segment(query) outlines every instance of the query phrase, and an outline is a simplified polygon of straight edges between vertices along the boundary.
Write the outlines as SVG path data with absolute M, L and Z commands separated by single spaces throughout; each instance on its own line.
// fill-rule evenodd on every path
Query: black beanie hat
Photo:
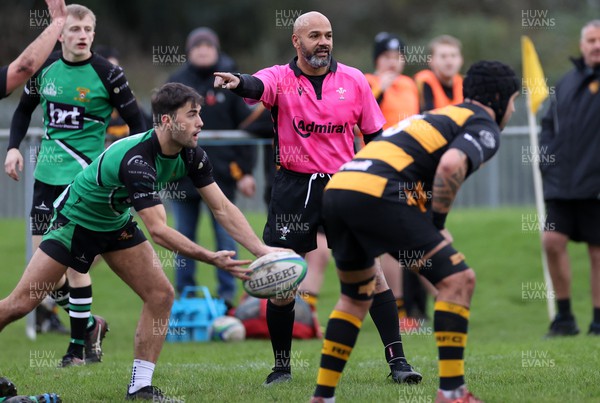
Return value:
M 384 52 L 390 50 L 394 50 L 399 51 L 402 55 L 404 52 L 405 45 L 402 41 L 397 35 L 391 34 L 387 32 L 380 32 L 375 36 L 374 45 L 373 60 L 376 61 L 379 56 Z
M 219 38 L 215 31 L 207 27 L 200 27 L 195 29 L 189 33 L 186 42 L 186 51 L 189 52 L 193 48 L 198 45 L 204 42 L 214 47 L 218 50 L 220 50 L 220 45 Z
M 504 116 L 510 98 L 515 92 L 519 91 L 520 86 L 520 82 L 512 68 L 505 64 L 498 61 L 480 61 L 473 64 L 467 72 L 463 82 L 463 94 L 464 98 L 475 100 L 491 108 L 496 113 L 496 121 L 499 125 Z

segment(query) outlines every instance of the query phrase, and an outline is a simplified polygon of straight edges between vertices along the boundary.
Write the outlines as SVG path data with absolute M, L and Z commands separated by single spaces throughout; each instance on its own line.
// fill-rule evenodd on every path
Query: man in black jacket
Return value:
M 180 82 L 193 88 L 203 97 L 202 114 L 205 130 L 234 130 L 243 127 L 252 111 L 242 100 L 230 91 L 213 88 L 214 71 L 233 71 L 237 69 L 235 62 L 228 56 L 220 51 L 220 43 L 217 34 L 210 28 L 202 27 L 194 30 L 189 34 L 186 42 L 187 62 L 168 79 L 169 82 Z M 252 175 L 252 171 L 255 160 L 255 146 L 202 146 L 212 161 L 214 178 L 230 201 L 235 202 L 236 188 L 245 196 L 252 197 L 255 191 L 255 181 Z M 201 210 L 201 199 L 189 180 L 181 180 L 173 194 L 173 207 L 176 224 L 176 228 L 190 239 L 195 241 L 197 226 Z M 180 294 L 185 287 L 195 285 L 195 261 L 178 254 L 175 265 L 175 275 L 176 289 Z M 233 276 L 222 270 L 216 270 L 218 285 L 217 295 L 230 303 L 235 296 L 236 284 Z M 218 250 L 238 250 L 235 242 L 213 218 L 213 225 Z
M 600 19 L 588 23 L 582 28 L 580 42 L 581 58 L 573 60 L 575 67 L 562 78 L 556 87 L 556 96 L 549 111 L 543 120 L 540 144 L 540 165 L 542 173 L 547 214 L 543 243 L 548 259 L 550 273 L 556 295 L 558 313 L 550 326 L 548 336 L 577 335 L 579 331 L 570 304 L 571 272 L 567 247 L 568 240 L 587 243 L 591 266 L 591 285 L 593 309 L 593 319 L 589 328 L 589 334 L 600 335 L 600 163 L 598 156 L 600 148 L 600 113 L 600 33 Z

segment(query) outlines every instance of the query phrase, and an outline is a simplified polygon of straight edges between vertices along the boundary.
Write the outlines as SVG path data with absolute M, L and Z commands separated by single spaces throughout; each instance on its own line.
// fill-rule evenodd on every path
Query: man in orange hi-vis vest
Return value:
M 459 103 L 463 101 L 462 88 L 462 78 L 459 73 L 463 63 L 463 58 L 461 52 L 462 45 L 458 39 L 448 35 L 442 35 L 433 39 L 428 45 L 430 52 L 429 69 L 423 70 L 417 73 L 414 77 L 419 90 L 420 104 L 421 112 L 450 105 Z
M 405 64 L 405 45 L 396 34 L 385 32 L 380 32 L 375 37 L 373 50 L 374 74 L 364 74 L 368 82 L 386 121 L 383 127 L 384 130 L 394 125 L 412 115 L 418 114 L 420 109 L 418 88 L 412 78 L 402 74 Z M 412 328 L 418 328 L 419 322 L 407 317 L 407 306 L 421 308 L 426 300 L 426 293 L 420 284 L 418 276 L 412 272 L 398 271 L 398 258 L 385 253 L 380 257 L 379 261 L 389 286 L 393 293 L 396 300 L 401 328 L 405 331 Z M 424 302 L 419 307 L 416 297 L 405 302 L 404 282 L 403 277 L 409 277 L 413 285 L 410 296 L 420 295 L 420 300 Z
M 398 36 L 387 32 L 380 32 L 375 38 L 373 51 L 375 70 L 373 74 L 365 74 L 366 78 L 386 120 L 383 128 L 384 130 L 411 115 L 419 113 L 419 100 L 417 87 L 411 77 L 402 74 L 405 65 L 404 54 L 404 44 Z

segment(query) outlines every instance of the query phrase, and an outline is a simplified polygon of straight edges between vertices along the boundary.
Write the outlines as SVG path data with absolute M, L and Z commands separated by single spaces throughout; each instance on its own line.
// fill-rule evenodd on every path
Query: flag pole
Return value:
M 548 97 L 549 93 L 548 89 L 541 65 L 533 44 L 527 36 L 522 36 L 521 41 L 524 85 L 526 92 L 528 123 L 530 144 L 530 151 L 532 155 L 532 170 L 534 186 L 535 201 L 538 219 L 543 273 L 546 289 L 546 296 L 548 312 L 551 321 L 555 315 L 555 296 L 551 279 L 549 272 L 547 257 L 543 243 L 543 236 L 546 224 L 546 218 L 543 194 L 541 173 L 539 168 L 540 162 L 540 153 L 536 120 L 536 114 L 541 103 Z
M 539 167 L 540 161 L 540 154 L 538 138 L 538 132 L 535 114 L 531 110 L 531 98 L 528 90 L 527 95 L 527 102 L 528 106 L 527 110 L 529 131 L 530 150 L 533 155 L 532 169 L 534 188 L 536 209 L 538 218 L 542 265 L 544 278 L 546 289 L 546 297 L 548 314 L 551 321 L 555 315 L 555 295 L 548 267 L 547 256 L 543 244 L 543 235 L 546 223 L 545 207 L 543 197 L 542 180 Z

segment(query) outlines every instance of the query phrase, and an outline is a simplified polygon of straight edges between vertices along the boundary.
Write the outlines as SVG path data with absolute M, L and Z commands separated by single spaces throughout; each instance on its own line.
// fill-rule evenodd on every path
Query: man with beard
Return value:
M 600 143 L 598 132 L 600 125 L 600 117 L 597 112 L 600 105 L 600 20 L 596 19 L 585 24 L 581 31 L 580 42 L 581 57 L 573 60 L 574 67 L 557 83 L 551 106 L 543 120 L 540 138 L 540 163 L 547 214 L 543 238 L 543 246 L 547 255 L 550 274 L 556 295 L 558 313 L 552 322 L 547 337 L 578 335 L 579 331 L 571 305 L 571 271 L 568 247 L 569 241 L 587 243 L 591 271 L 590 278 L 593 312 L 588 334 L 600 337 L 600 233 L 597 229 L 600 225 L 600 161 L 597 156 Z
M 286 65 L 278 65 L 264 69 L 253 75 L 215 72 L 215 87 L 229 89 L 253 103 L 260 101 L 270 110 L 275 124 L 275 159 L 280 168 L 275 177 L 263 238 L 267 245 L 289 248 L 302 255 L 316 248 L 317 228 L 324 223 L 321 212 L 322 193 L 332 174 L 354 156 L 354 130 L 357 125 L 367 143 L 380 133 L 385 120 L 364 76 L 359 70 L 339 63 L 332 56 L 332 29 L 329 20 L 319 12 L 309 12 L 298 17 L 294 24 L 292 42 L 298 56 Z M 395 298 L 379 271 L 373 304 L 370 311 L 385 346 L 385 353 L 394 382 L 419 383 L 422 377 L 407 362 L 402 348 Z M 273 371 L 266 379 L 264 386 L 291 380 L 291 346 L 294 317 L 294 296 L 284 293 L 268 301 L 267 320 L 275 361 Z
M 169 77 L 168 82 L 178 82 L 192 87 L 203 97 L 202 114 L 205 130 L 235 130 L 245 126 L 252 110 L 238 97 L 226 90 L 213 88 L 213 72 L 224 70 L 236 70 L 235 62 L 221 50 L 219 38 L 213 30 L 207 27 L 200 27 L 195 29 L 188 35 L 186 43 L 187 58 L 188 62 Z M 255 191 L 255 181 L 252 173 L 255 157 L 255 147 L 250 145 L 219 145 L 217 146 L 203 146 L 213 165 L 213 177 L 228 199 L 235 203 L 236 190 L 248 197 L 252 197 Z M 202 207 L 201 198 L 196 191 L 190 179 L 186 177 L 177 183 L 177 189 L 182 191 L 183 197 L 173 197 L 172 204 L 176 229 L 195 242 Z M 178 254 L 176 260 L 175 283 L 177 292 L 181 294 L 186 286 L 195 286 L 196 265 L 194 260 Z M 228 272 L 216 268 L 216 272 L 218 284 L 217 295 L 231 306 L 235 298 L 236 288 L 235 278 Z M 237 251 L 237 245 L 233 238 L 222 228 L 214 217 L 211 217 L 218 250 L 226 250 Z

